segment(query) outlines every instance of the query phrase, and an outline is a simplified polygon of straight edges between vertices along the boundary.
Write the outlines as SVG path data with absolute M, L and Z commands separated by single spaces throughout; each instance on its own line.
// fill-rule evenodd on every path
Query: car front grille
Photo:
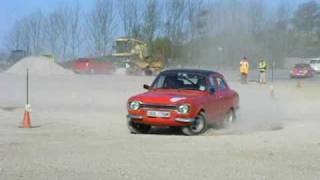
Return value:
M 170 105 L 166 105 L 150 104 L 143 104 L 142 103 L 141 108 L 151 109 L 155 109 L 168 110 L 175 110 L 178 108 L 175 106 Z

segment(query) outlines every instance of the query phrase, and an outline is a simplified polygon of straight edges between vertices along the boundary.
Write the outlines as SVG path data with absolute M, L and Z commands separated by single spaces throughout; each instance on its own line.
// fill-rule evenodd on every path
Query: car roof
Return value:
M 92 58 L 80 58 L 76 59 L 76 61 L 81 61 L 92 60 Z
M 302 66 L 308 66 L 309 68 L 310 64 L 306 63 L 299 63 L 294 65 L 295 67 Z
M 212 74 L 218 76 L 223 76 L 223 75 L 217 72 L 209 70 L 197 69 L 168 69 L 170 70 L 165 70 L 161 72 L 161 74 L 168 73 L 194 73 L 201 74 L 205 76 L 208 76 Z

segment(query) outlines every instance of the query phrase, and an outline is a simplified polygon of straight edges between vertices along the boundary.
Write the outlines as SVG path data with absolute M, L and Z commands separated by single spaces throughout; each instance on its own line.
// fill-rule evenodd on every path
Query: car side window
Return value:
M 165 76 L 160 76 L 156 84 L 153 85 L 153 88 L 161 88 L 163 85 L 165 80 Z
M 216 79 L 218 89 L 221 91 L 227 90 L 226 89 L 226 84 L 222 78 L 218 77 Z
M 211 75 L 209 78 L 209 84 L 210 88 L 214 88 L 216 91 L 216 84 L 214 79 Z

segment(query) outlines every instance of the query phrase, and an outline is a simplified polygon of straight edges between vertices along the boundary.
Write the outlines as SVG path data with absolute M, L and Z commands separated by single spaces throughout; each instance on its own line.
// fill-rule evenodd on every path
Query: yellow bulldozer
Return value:
M 140 75 L 142 74 L 147 75 L 151 75 L 159 73 L 164 67 L 165 62 L 164 57 L 161 52 L 157 56 L 152 55 L 154 56 L 148 54 L 149 49 L 147 44 L 144 42 L 136 39 L 130 38 L 117 38 L 114 43 L 112 56 L 117 58 L 121 61 L 122 61 L 125 66 L 127 75 Z

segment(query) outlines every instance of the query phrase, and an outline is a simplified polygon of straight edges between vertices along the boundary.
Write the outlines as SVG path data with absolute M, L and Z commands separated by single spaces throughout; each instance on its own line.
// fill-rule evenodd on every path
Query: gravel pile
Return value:
M 26 68 L 30 69 L 29 70 L 29 73 L 35 75 L 68 75 L 73 74 L 73 72 L 64 68 L 57 64 L 51 59 L 46 57 L 40 56 L 31 56 L 22 59 L 6 71 L 7 73 L 20 74 L 25 74 L 26 72 Z

